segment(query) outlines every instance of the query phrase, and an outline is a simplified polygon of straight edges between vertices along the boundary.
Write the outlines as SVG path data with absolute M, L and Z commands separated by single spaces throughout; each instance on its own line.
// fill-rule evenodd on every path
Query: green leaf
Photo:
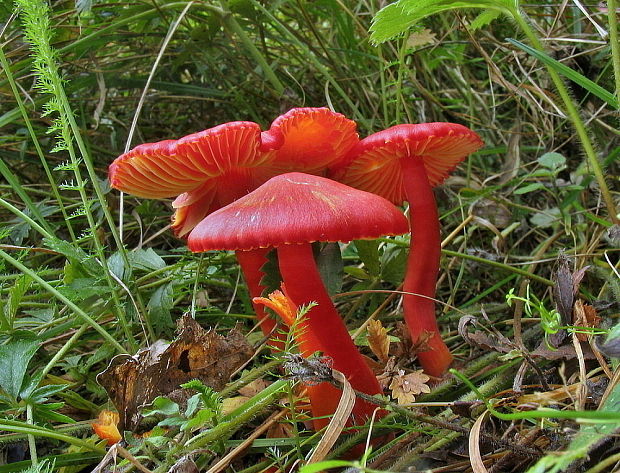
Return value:
M 317 267 L 326 289 L 331 296 L 341 291 L 343 280 L 343 263 L 341 255 L 340 248 L 338 243 L 327 243 L 322 246 L 316 258 Z
M 620 426 L 620 421 L 611 419 L 607 422 L 585 423 L 581 424 L 580 431 L 573 439 L 568 447 L 559 455 L 556 453 L 541 458 L 534 466 L 529 469 L 527 473 L 558 473 L 567 471 L 570 464 L 579 459 L 586 457 L 590 451 L 598 445 L 608 436 L 615 434 Z M 603 405 L 598 408 L 602 411 L 617 412 L 620 410 L 620 385 L 616 385 Z
M 407 260 L 407 252 L 400 248 L 395 247 L 385 252 L 382 258 L 382 271 L 381 275 L 382 279 L 395 285 L 399 285 L 403 282 L 404 278 Z
M 5 303 L 2 313 L 0 316 L 0 328 L 4 331 L 8 331 L 13 329 L 13 322 L 18 312 L 19 306 L 23 297 L 29 289 L 32 283 L 32 279 L 27 275 L 24 274 L 17 278 L 13 286 L 8 290 L 8 299 Z
M 152 325 L 160 332 L 165 330 L 173 326 L 170 310 L 173 306 L 174 301 L 173 296 L 173 283 L 171 282 L 161 286 L 154 291 L 147 305 L 147 308 Z
M 373 19 L 371 27 L 371 41 L 375 43 L 381 43 L 401 35 L 420 22 L 424 18 L 437 13 L 456 9 L 473 8 L 479 8 L 487 10 L 495 10 L 501 13 L 510 14 L 516 10 L 514 1 L 506 0 L 483 0 L 465 1 L 443 0 L 400 0 L 381 9 Z
M 132 266 L 135 269 L 147 271 L 153 271 L 163 269 L 166 267 L 166 263 L 151 247 L 146 250 L 138 249 L 129 253 L 129 259 Z
M 22 389 L 22 385 L 27 372 L 28 364 L 40 346 L 39 340 L 24 340 L 14 340 L 4 345 L 0 345 L 0 388 L 10 396 L 16 401 Z
M 29 395 L 27 400 L 33 403 L 42 403 L 46 401 L 50 397 L 64 390 L 68 387 L 68 384 L 53 384 L 49 385 L 43 386 L 37 388 Z
M 182 424 L 181 429 L 183 431 L 193 431 L 206 425 L 210 421 L 214 418 L 216 413 L 211 409 L 207 408 L 203 408 L 198 411 L 192 418 Z
M 86 272 L 92 276 L 102 276 L 103 268 L 95 259 L 79 247 L 67 241 L 55 238 L 46 238 L 42 241 L 46 247 L 62 254 L 73 264 L 79 263 Z
M 379 250 L 379 243 L 375 240 L 358 240 L 354 242 L 359 256 L 367 270 L 372 276 L 379 276 L 381 268 Z
M 356 266 L 346 266 L 342 269 L 344 269 L 345 274 L 351 275 L 355 278 L 363 280 L 367 280 L 371 279 L 371 276 L 363 269 Z
M 536 227 L 547 228 L 559 222 L 561 216 L 561 212 L 557 207 L 553 207 L 537 213 L 533 215 L 530 219 L 531 224 Z
M 551 170 L 556 170 L 562 167 L 566 164 L 566 158 L 559 153 L 553 152 L 548 152 L 539 157 L 537 161 L 540 165 L 545 167 Z
M 300 468 L 299 473 L 317 473 L 322 471 L 326 469 L 348 467 L 355 467 L 355 463 L 349 461 L 341 460 L 326 460 L 328 461 L 323 461 L 304 466 Z
M 546 65 L 565 77 L 582 87 L 605 102 L 612 107 L 616 109 L 620 109 L 620 103 L 613 93 L 608 91 L 583 75 L 560 62 L 552 58 L 543 52 L 537 50 L 517 40 L 507 37 L 506 41 L 521 49 L 542 62 Z
M 166 416 L 178 416 L 180 411 L 179 410 L 179 405 L 166 397 L 158 396 L 153 401 L 150 406 L 142 410 L 142 415 L 146 417 L 160 414 Z
M 192 416 L 196 411 L 198 408 L 200 404 L 200 400 L 201 396 L 200 394 L 195 394 L 189 398 L 187 402 L 187 406 L 185 411 L 184 416 L 188 418 Z
M 519 195 L 529 193 L 540 189 L 544 189 L 545 186 L 541 183 L 532 183 L 520 188 L 519 188 L 514 191 L 514 194 Z
M 489 24 L 494 20 L 501 16 L 502 12 L 498 10 L 486 10 L 481 13 L 470 23 L 469 28 L 472 31 L 476 31 Z

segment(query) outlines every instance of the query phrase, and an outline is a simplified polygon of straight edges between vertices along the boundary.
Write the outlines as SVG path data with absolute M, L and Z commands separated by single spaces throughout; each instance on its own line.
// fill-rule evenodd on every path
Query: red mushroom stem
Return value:
M 308 397 L 310 401 L 314 429 L 319 430 L 329 424 L 329 417 L 336 411 L 342 392 L 330 383 L 324 382 L 318 384 L 305 386 Z M 290 298 L 284 284 L 282 284 L 283 294 L 280 290 L 272 292 L 268 298 L 262 297 L 254 298 L 253 302 L 257 305 L 264 305 L 270 308 L 279 315 L 289 328 L 296 324 L 297 308 Z M 295 337 L 301 355 L 306 358 L 324 349 L 307 326 L 307 318 L 297 324 L 296 328 Z
M 432 332 L 431 336 L 426 342 L 430 350 L 418 353 L 418 358 L 425 372 L 433 376 L 440 376 L 446 371 L 453 358 L 447 346 L 443 341 L 436 321 L 434 301 L 441 254 L 439 218 L 432 188 L 429 182 L 422 157 L 401 159 L 401 168 L 404 176 L 403 180 L 410 213 L 411 241 L 403 290 L 408 293 L 404 297 L 403 306 L 405 319 L 414 343 L 426 332 Z
M 260 298 L 265 287 L 261 282 L 264 275 L 262 268 L 267 261 L 267 255 L 270 248 L 259 248 L 252 250 L 239 250 L 235 252 L 239 264 L 245 279 L 251 299 Z M 271 345 L 280 350 L 284 349 L 285 341 L 285 336 L 281 333 L 275 331 L 276 321 L 265 312 L 263 304 L 258 303 L 253 301 L 253 305 L 257 317 L 257 321 L 263 333 L 271 338 Z
M 280 272 L 290 298 L 298 306 L 314 302 L 318 305 L 312 308 L 306 322 L 307 329 L 318 341 L 322 352 L 333 359 L 334 368 L 346 374 L 353 388 L 371 395 L 382 393 L 381 388 L 374 374 L 354 344 L 346 327 L 334 306 L 317 269 L 311 244 L 291 244 L 277 247 Z M 368 420 L 376 407 L 358 398 L 353 411 L 357 425 Z

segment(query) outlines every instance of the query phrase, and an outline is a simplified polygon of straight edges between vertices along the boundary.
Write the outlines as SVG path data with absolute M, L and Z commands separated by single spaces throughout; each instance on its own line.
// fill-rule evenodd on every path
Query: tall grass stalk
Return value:
M 56 181 L 53 176 L 33 127 L 18 89 L 9 64 L 7 60 L 2 47 L 0 47 L 0 63 L 4 71 L 28 131 L 49 183 L 64 220 L 68 232 L 72 241 L 76 243 L 76 237 L 70 220 L 59 191 Z M 51 232 L 51 230 L 43 217 L 42 224 L 47 230 Z M 38 215 L 34 212 L 37 206 L 28 206 L 34 215 Z M 19 188 L 13 188 L 17 191 Z
M 607 0 L 607 6 L 610 48 L 611 48 L 611 57 L 613 66 L 615 82 L 615 95 L 620 102 L 620 39 L 618 35 L 617 6 L 616 0 Z
M 584 151 L 588 160 L 589 165 L 594 174 L 600 189 L 601 195 L 609 213 L 609 217 L 614 224 L 620 224 L 620 219 L 615 204 L 608 187 L 598 157 L 583 120 L 578 110 L 561 77 L 552 67 L 545 65 L 548 73 L 563 101 L 566 112 L 576 131 L 581 142 Z M 534 48 L 540 52 L 544 52 L 544 48 L 533 28 L 532 28 L 524 15 L 518 10 L 513 11 L 513 19 L 528 39 Z
M 44 108 L 45 114 L 54 116 L 50 132 L 55 134 L 57 140 L 54 151 L 66 150 L 70 156 L 71 164 L 66 167 L 72 170 L 76 180 L 76 185 L 65 185 L 64 188 L 78 191 L 82 202 L 82 207 L 74 215 L 82 215 L 86 217 L 90 229 L 85 236 L 91 240 L 94 245 L 97 256 L 103 267 L 103 273 L 112 293 L 114 311 L 132 351 L 136 351 L 138 347 L 126 318 L 123 307 L 114 289 L 115 285 L 108 269 L 104 248 L 96 233 L 98 226 L 92 212 L 92 201 L 86 193 L 87 181 L 83 179 L 80 168 L 82 162 L 85 165 L 93 188 L 104 213 L 110 230 L 128 267 L 129 263 L 117 233 L 89 153 L 82 137 L 63 87 L 63 82 L 58 71 L 57 55 L 51 44 L 52 31 L 49 20 L 49 6 L 42 0 L 15 0 L 21 10 L 26 39 L 33 51 L 33 68 L 37 77 L 37 88 L 51 96 Z M 78 158 L 73 143 L 74 139 L 82 158 Z

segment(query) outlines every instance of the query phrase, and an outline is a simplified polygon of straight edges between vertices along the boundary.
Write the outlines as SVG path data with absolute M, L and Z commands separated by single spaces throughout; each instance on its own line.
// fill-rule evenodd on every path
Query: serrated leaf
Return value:
M 132 251 L 128 254 L 131 265 L 135 269 L 147 271 L 153 271 L 163 269 L 166 267 L 166 263 L 151 247 L 146 250 L 140 249 Z
M 382 268 L 381 275 L 382 279 L 395 285 L 399 285 L 403 282 L 407 260 L 407 252 L 402 248 L 393 248 L 385 252 L 382 258 Z
M 430 393 L 430 387 L 426 384 L 431 378 L 421 370 L 417 370 L 411 373 L 407 374 L 402 370 L 399 370 L 397 375 L 393 377 L 389 387 L 392 393 L 392 397 L 397 399 L 399 405 L 408 404 L 415 401 L 415 396 L 424 393 Z
M 45 238 L 43 242 L 46 247 L 64 255 L 71 263 L 79 263 L 85 271 L 92 276 L 103 276 L 103 267 L 97 263 L 95 259 L 79 247 L 66 241 L 55 238 Z
M 367 330 L 367 338 L 368 344 L 372 352 L 383 362 L 387 362 L 389 355 L 390 340 L 388 336 L 387 331 L 379 320 L 371 320 L 368 325 Z
M 5 303 L 0 320 L 0 328 L 3 330 L 11 330 L 13 327 L 13 321 L 17 314 L 21 302 L 24 296 L 29 289 L 32 283 L 32 279 L 28 275 L 24 274 L 15 280 L 14 285 L 8 290 L 8 299 Z
M 502 12 L 498 10 L 486 10 L 481 13 L 470 23 L 469 28 L 472 31 L 476 31 L 489 24 L 494 20 L 498 18 L 502 15 Z
M 381 9 L 372 20 L 370 40 L 375 43 L 381 43 L 399 36 L 420 22 L 424 18 L 437 13 L 456 9 L 473 8 L 496 10 L 502 13 L 509 13 L 516 10 L 515 2 L 508 0 L 485 0 L 465 1 L 443 0 L 400 0 Z

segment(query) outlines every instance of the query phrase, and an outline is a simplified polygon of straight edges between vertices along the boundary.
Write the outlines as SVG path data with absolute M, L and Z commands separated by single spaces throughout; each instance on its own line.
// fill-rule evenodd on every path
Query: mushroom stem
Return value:
M 324 382 L 305 386 L 311 405 L 313 427 L 317 431 L 329 424 L 329 416 L 336 411 L 342 392 L 330 383 Z M 282 288 L 284 292 L 276 291 L 270 294 L 268 298 L 258 297 L 253 300 L 255 304 L 265 305 L 277 313 L 290 329 L 297 321 L 297 308 L 288 296 L 288 292 L 283 283 Z M 296 324 L 295 340 L 302 356 L 308 358 L 317 352 L 322 351 L 322 347 L 307 326 L 307 318 Z
M 297 306 L 306 305 L 311 302 L 318 303 L 307 314 L 304 328 L 317 340 L 323 354 L 332 358 L 334 368 L 345 374 L 353 388 L 371 395 L 377 394 L 382 392 L 377 379 L 354 344 L 349 333 L 324 286 L 314 260 L 311 244 L 291 244 L 278 246 L 278 256 L 280 271 L 289 297 Z M 357 425 L 366 421 L 373 413 L 375 406 L 358 398 L 353 411 Z M 313 404 L 321 400 L 312 400 Z
M 267 255 L 270 248 L 259 248 L 252 250 L 240 250 L 236 251 L 236 256 L 246 282 L 251 299 L 261 297 L 263 291 L 266 287 L 261 282 L 264 275 L 262 268 L 267 261 Z M 282 335 L 274 330 L 276 326 L 276 321 L 265 312 L 264 305 L 253 301 L 253 305 L 257 318 L 257 322 L 261 329 L 264 335 L 271 338 L 270 344 L 279 350 L 283 349 L 285 344 Z
M 440 376 L 445 373 L 453 358 L 442 338 L 436 321 L 434 300 L 441 253 L 439 219 L 435 200 L 422 157 L 412 157 L 400 160 L 406 197 L 409 203 L 411 240 L 403 291 L 417 295 L 406 294 L 403 301 L 404 317 L 414 343 L 416 343 L 425 332 L 432 332 L 431 336 L 426 342 L 430 350 L 417 353 L 420 364 L 426 373 L 433 376 Z

